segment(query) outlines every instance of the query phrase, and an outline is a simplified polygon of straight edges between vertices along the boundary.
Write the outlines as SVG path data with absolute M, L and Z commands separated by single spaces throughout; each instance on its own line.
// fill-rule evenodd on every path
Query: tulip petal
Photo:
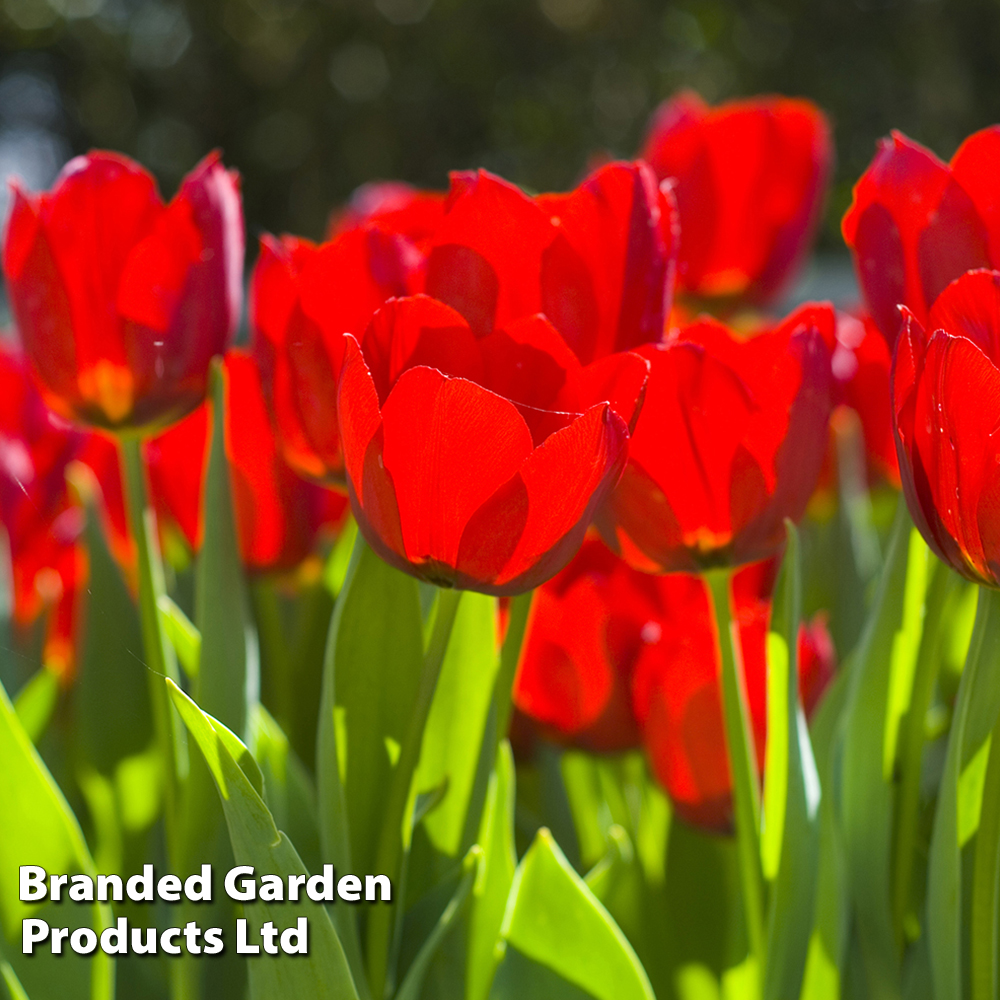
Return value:
M 671 300 L 677 237 L 675 208 L 670 190 L 660 191 L 654 173 L 645 163 L 612 163 L 592 173 L 576 190 L 564 195 L 544 195 L 535 200 L 558 228 L 561 236 L 542 255 L 542 307 L 584 364 L 611 353 L 661 339 Z
M 474 512 L 514 475 L 532 452 L 530 432 L 513 404 L 469 381 L 449 378 L 432 368 L 411 368 L 400 377 L 381 411 L 385 436 L 384 463 L 394 483 L 407 557 L 416 564 L 432 563 L 455 567 L 462 533 Z
M 454 307 L 465 317 L 477 337 L 485 336 L 495 326 L 503 327 L 513 319 L 542 312 L 539 279 L 542 253 L 556 234 L 545 213 L 518 188 L 482 170 L 475 174 L 454 174 L 444 218 L 432 242 L 427 264 L 426 293 Z

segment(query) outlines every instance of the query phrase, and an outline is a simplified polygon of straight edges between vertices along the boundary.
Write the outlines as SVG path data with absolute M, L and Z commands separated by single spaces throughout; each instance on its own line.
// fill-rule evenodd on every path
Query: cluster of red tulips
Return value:
M 850 314 L 818 302 L 775 314 L 817 227 L 833 159 L 830 126 L 809 101 L 764 98 L 711 107 L 684 93 L 657 111 L 638 160 L 602 164 L 567 194 L 530 194 L 486 171 L 453 173 L 448 192 L 422 192 L 396 182 L 366 185 L 331 219 L 325 243 L 264 235 L 249 282 L 249 342 L 235 347 L 244 287 L 244 229 L 238 176 L 210 154 L 166 205 L 145 170 L 117 153 L 92 153 L 69 162 L 48 193 L 14 192 L 2 257 L 15 331 L 0 347 L 0 518 L 9 543 L 14 619 L 24 630 L 45 615 L 45 665 L 72 683 L 88 587 L 84 497 L 74 462 L 93 470 L 107 543 L 134 594 L 155 587 L 160 552 L 179 569 L 205 545 L 205 485 L 215 406 L 220 403 L 238 552 L 246 574 L 280 574 L 291 592 L 353 516 L 365 544 L 392 567 L 440 588 L 499 596 L 498 635 L 519 594 L 535 593 L 512 676 L 513 748 L 528 756 L 537 739 L 601 754 L 641 748 L 677 815 L 692 825 L 737 836 L 759 854 L 760 794 L 769 744 L 772 600 L 792 525 L 835 501 L 845 468 L 840 424 L 854 426 L 864 483 L 902 489 L 912 521 L 937 558 L 975 584 L 1000 587 L 1000 195 L 1000 126 L 972 135 L 948 164 L 899 134 L 881 144 L 842 223 L 865 303 Z M 851 649 L 834 650 L 826 612 L 794 624 L 793 685 L 810 717 Z M 974 698 L 992 728 L 996 700 L 967 671 L 953 726 Z M 750 951 L 757 949 L 753 878 L 742 876 Z M 949 990 L 952 961 L 930 943 L 936 989 Z M 975 748 L 968 740 L 951 752 L 961 773 Z

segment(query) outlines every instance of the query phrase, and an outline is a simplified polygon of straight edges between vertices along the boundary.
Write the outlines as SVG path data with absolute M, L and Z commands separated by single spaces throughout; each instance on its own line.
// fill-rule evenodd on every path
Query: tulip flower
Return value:
M 939 557 L 968 579 L 992 587 L 1000 587 L 1000 491 L 995 434 L 1000 414 L 1000 271 L 977 270 L 963 275 L 945 289 L 931 307 L 926 328 L 911 311 L 903 309 L 904 324 L 896 350 L 892 384 L 893 422 L 903 488 L 912 518 L 929 546 Z
M 701 320 L 680 330 L 668 343 L 643 347 L 636 351 L 650 362 L 650 375 L 642 418 L 631 441 L 628 466 L 597 524 L 608 543 L 635 567 L 649 571 L 696 572 L 717 566 L 734 566 L 766 558 L 778 552 L 785 538 L 784 518 L 800 519 L 817 483 L 823 460 L 831 402 L 830 346 L 834 338 L 834 314 L 830 306 L 807 304 L 770 330 L 743 342 L 716 320 Z
M 701 298 L 721 298 L 759 305 L 771 301 L 782 290 L 809 248 L 819 217 L 832 166 L 833 150 L 829 125 L 820 109 L 808 101 L 771 97 L 729 102 L 710 109 L 697 94 L 687 91 L 663 103 L 654 114 L 641 155 L 662 179 L 672 178 L 680 219 L 681 236 L 678 267 L 678 288 L 687 294 Z
M 577 549 L 594 514 L 619 477 L 646 380 L 647 362 L 626 352 L 583 367 L 547 319 L 536 315 L 480 336 L 458 311 L 425 295 L 391 301 L 378 311 L 361 342 L 347 334 L 337 404 L 352 508 L 365 539 L 390 564 L 430 582 L 500 595 L 527 591 L 559 571 Z
M 238 543 L 243 562 L 251 572 L 271 572 L 295 568 L 313 549 L 321 531 L 341 524 L 347 512 L 346 496 L 300 479 L 281 457 L 268 416 L 258 374 L 252 357 L 235 349 L 226 356 L 227 389 L 225 427 Z M 201 505 L 207 454 L 209 422 L 208 404 L 204 404 L 187 418 L 146 443 L 151 495 L 161 519 L 177 528 L 190 548 L 197 551 L 202 541 Z
M 372 223 L 356 227 L 320 246 L 294 237 L 263 237 L 251 284 L 251 321 L 254 350 L 272 418 L 278 431 L 285 460 L 302 475 L 323 482 L 342 482 L 344 473 L 343 456 L 336 414 L 336 387 L 343 356 L 343 332 L 362 336 L 374 311 L 391 297 L 416 291 L 421 258 L 415 247 L 404 238 Z
M 670 306 L 676 238 L 675 216 L 669 191 L 660 191 L 650 170 L 642 164 L 615 163 L 598 170 L 572 193 L 534 198 L 487 172 L 453 174 L 452 188 L 431 236 L 426 228 L 437 212 L 370 209 L 370 219 L 345 229 L 321 247 L 291 238 L 264 240 L 252 284 L 251 324 L 265 391 L 286 459 L 302 474 L 327 483 L 344 480 L 344 460 L 335 397 L 343 360 L 343 332 L 360 341 L 375 310 L 390 298 L 423 292 L 457 309 L 478 339 L 542 313 L 583 365 L 661 338 Z
M 903 325 L 897 306 L 903 303 L 920 324 L 927 326 L 931 306 L 949 283 L 971 269 L 1000 267 L 1000 206 L 995 197 L 995 175 L 1000 159 L 1000 126 L 992 126 L 967 138 L 947 165 L 930 151 L 897 132 L 880 143 L 872 163 L 854 187 L 853 201 L 842 222 L 844 239 L 853 252 L 856 271 L 868 308 L 891 349 Z
M 77 594 L 85 579 L 85 558 L 78 542 L 84 524 L 82 510 L 69 494 L 65 478 L 67 466 L 79 457 L 86 444 L 86 436 L 67 424 L 45 406 L 29 379 L 23 356 L 7 347 L 0 347 L 0 525 L 6 534 L 11 560 L 14 621 L 21 626 L 29 625 L 48 609 L 50 613 L 45 659 L 67 671 L 71 668 Z
M 679 815 L 694 825 L 722 831 L 731 827 L 731 781 L 723 725 L 715 631 L 705 584 L 698 577 L 682 574 L 654 576 L 633 570 L 596 539 L 587 541 L 567 568 L 538 589 L 513 692 L 516 707 L 558 741 L 601 753 L 645 746 L 654 772 L 670 796 Z M 732 591 L 758 763 L 763 766 L 766 734 L 766 634 L 777 564 L 772 560 L 747 566 L 734 575 Z M 814 708 L 834 673 L 835 653 L 821 617 L 799 630 L 799 676 L 803 705 L 808 713 Z
M 444 215 L 446 196 L 444 192 L 419 190 L 401 182 L 373 182 L 362 185 L 354 192 L 347 206 L 331 217 L 326 238 L 330 240 L 372 221 L 378 223 L 382 228 L 405 237 L 423 253 Z
M 215 153 L 209 156 L 186 177 L 173 201 L 164 206 L 152 177 L 139 165 L 117 154 L 96 152 L 67 163 L 50 192 L 30 196 L 15 186 L 2 255 L 11 305 L 30 366 L 48 405 L 63 417 L 114 430 L 146 429 L 164 425 L 190 412 L 205 396 L 210 359 L 225 349 L 235 329 L 240 309 L 244 242 L 238 177 L 224 169 Z

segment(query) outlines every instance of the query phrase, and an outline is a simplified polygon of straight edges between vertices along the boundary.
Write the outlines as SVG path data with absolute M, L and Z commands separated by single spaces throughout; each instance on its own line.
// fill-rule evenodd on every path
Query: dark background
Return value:
M 321 236 L 329 211 L 363 181 L 391 177 L 443 188 L 448 169 L 483 165 L 531 189 L 571 187 L 597 150 L 627 156 L 637 151 L 650 110 L 679 87 L 692 86 L 710 101 L 766 91 L 808 96 L 828 110 L 835 128 L 839 164 L 820 240 L 825 250 L 839 247 L 839 218 L 850 199 L 850 186 L 872 157 L 875 140 L 894 126 L 949 157 L 965 134 L 1000 119 L 1000 5 L 993 0 L 772 0 L 762 3 L 686 0 L 668 5 L 636 0 L 0 0 L 0 177 L 18 172 L 31 187 L 47 186 L 66 158 L 96 145 L 125 151 L 152 169 L 169 195 L 184 172 L 213 146 L 243 172 L 248 227 Z

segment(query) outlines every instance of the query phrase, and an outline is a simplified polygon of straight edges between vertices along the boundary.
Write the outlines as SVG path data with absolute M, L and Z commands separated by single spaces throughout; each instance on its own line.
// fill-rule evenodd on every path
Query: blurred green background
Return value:
M 994 0 L 771 0 L 767 3 L 688 0 L 673 4 L 620 0 L 0 0 L 0 178 L 17 172 L 32 187 L 47 186 L 65 158 L 94 146 L 114 148 L 139 158 L 156 173 L 168 195 L 186 170 L 213 146 L 243 172 L 249 232 L 288 230 L 318 238 L 330 210 L 365 180 L 390 177 L 442 188 L 448 169 L 482 165 L 535 190 L 570 187 L 597 150 L 628 156 L 639 146 L 648 115 L 658 102 L 682 86 L 693 87 L 710 101 L 768 91 L 811 97 L 826 109 L 834 122 L 839 160 L 820 245 L 831 250 L 839 245 L 838 225 L 853 182 L 871 158 L 875 140 L 895 126 L 948 157 L 966 133 L 1000 119 L 1000 5 Z

